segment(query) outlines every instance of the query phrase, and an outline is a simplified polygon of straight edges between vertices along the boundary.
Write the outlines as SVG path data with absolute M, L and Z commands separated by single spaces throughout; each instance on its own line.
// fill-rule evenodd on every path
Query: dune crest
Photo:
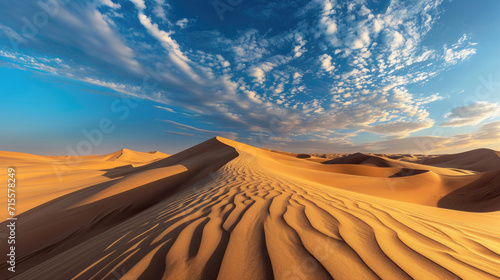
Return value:
M 104 156 L 103 160 L 112 161 L 117 161 L 127 163 L 141 163 L 148 162 L 162 158 L 168 157 L 169 155 L 156 151 L 143 153 L 144 152 L 138 152 L 126 148 L 110 154 Z
M 484 179 L 488 190 L 495 189 L 496 176 L 463 172 L 410 163 L 385 162 L 388 166 L 378 167 L 379 162 L 324 164 L 260 149 L 228 139 L 216 137 L 170 157 L 143 164 L 114 167 L 93 175 L 99 183 L 83 187 L 27 210 L 19 216 L 19 274 L 14 279 L 338 279 L 498 279 L 500 275 L 500 212 L 475 213 L 438 208 L 441 195 L 453 201 L 453 192 Z M 6 278 L 4 261 L 0 276 Z

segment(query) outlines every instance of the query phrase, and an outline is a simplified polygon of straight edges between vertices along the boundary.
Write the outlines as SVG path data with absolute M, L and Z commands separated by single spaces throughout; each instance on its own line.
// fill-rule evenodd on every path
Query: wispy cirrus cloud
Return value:
M 175 127 L 179 129 L 189 131 L 201 133 L 205 134 L 209 134 L 215 136 L 219 135 L 223 136 L 227 138 L 234 139 L 237 137 L 237 134 L 233 132 L 219 131 L 204 129 L 195 127 L 177 122 L 169 120 L 161 120 L 161 122 Z M 170 132 L 172 131 L 167 131 Z
M 165 111 L 172 113 L 174 113 L 176 112 L 172 109 L 167 107 L 161 106 L 154 106 L 154 107 L 162 110 Z
M 177 135 L 179 136 L 196 137 L 196 135 L 190 133 L 184 132 L 180 132 L 168 130 L 162 130 L 165 132 L 169 134 Z
M 491 103 L 484 101 L 480 101 L 470 105 L 462 106 L 455 108 L 448 113 L 444 115 L 445 119 L 451 119 L 439 125 L 441 126 L 446 127 L 460 127 L 470 125 L 476 125 L 488 119 L 500 116 L 500 104 L 496 103 Z

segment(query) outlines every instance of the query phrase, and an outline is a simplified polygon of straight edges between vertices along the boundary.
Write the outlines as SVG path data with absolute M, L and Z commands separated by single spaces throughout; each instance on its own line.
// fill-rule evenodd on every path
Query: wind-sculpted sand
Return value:
M 62 159 L 1 153 L 3 165 L 19 166 L 19 204 L 27 203 L 18 219 L 18 271 L 14 279 L 300 279 L 500 279 L 500 234 L 499 171 L 462 170 L 452 166 L 428 166 L 421 163 L 400 161 L 378 156 L 357 155 L 321 162 L 256 148 L 218 137 L 172 156 L 161 155 L 142 159 L 132 151 L 127 151 L 126 164 L 110 160 L 113 156 L 99 156 L 81 161 L 90 163 L 73 167 L 61 177 L 48 167 L 52 161 Z M 5 268 L 3 259 L 0 275 L 2 279 L 13 276 Z

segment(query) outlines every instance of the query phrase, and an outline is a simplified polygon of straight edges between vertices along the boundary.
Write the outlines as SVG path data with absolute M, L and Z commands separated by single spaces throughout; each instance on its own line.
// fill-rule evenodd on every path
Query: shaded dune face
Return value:
M 19 215 L 19 268 L 22 273 L 11 279 L 498 279 L 500 275 L 500 230 L 499 213 L 469 213 L 437 208 L 440 195 L 451 195 L 462 188 L 470 188 L 473 183 L 496 184 L 494 175 L 405 167 L 389 161 L 385 167 L 350 164 L 323 164 L 262 150 L 222 138 L 215 138 L 170 157 L 137 167 L 127 166 L 105 170 L 103 175 L 107 180 L 47 202 Z M 0 279 L 9 276 L 2 266 Z
M 498 211 L 500 208 L 500 171 L 486 172 L 478 180 L 471 183 L 446 195 L 438 202 L 438 206 L 445 208 L 465 211 L 478 212 Z
M 500 170 L 500 152 L 488 149 L 480 149 L 471 151 L 458 154 L 450 155 L 446 155 L 433 158 L 425 159 L 422 162 L 422 164 L 451 168 L 454 168 L 470 170 L 481 172 L 487 172 L 491 171 Z

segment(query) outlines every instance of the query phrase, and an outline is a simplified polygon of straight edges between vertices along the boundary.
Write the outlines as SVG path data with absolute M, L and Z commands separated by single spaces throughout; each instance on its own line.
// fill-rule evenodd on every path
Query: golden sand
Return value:
M 298 158 L 290 154 L 272 152 L 218 137 L 172 156 L 159 153 L 141 153 L 125 149 L 109 155 L 73 158 L 75 164 L 69 167 L 67 157 L 46 157 L 0 151 L 2 167 L 16 166 L 18 176 L 18 192 L 17 273 L 14 279 L 297 279 L 499 279 L 500 274 L 500 169 L 498 153 L 477 156 L 477 161 L 467 162 L 471 155 L 420 160 L 397 160 L 382 156 L 356 154 L 321 163 L 320 158 Z M 11 276 L 3 260 L 0 272 L 1 280 Z M 7 201 L 3 193 L 0 201 Z

